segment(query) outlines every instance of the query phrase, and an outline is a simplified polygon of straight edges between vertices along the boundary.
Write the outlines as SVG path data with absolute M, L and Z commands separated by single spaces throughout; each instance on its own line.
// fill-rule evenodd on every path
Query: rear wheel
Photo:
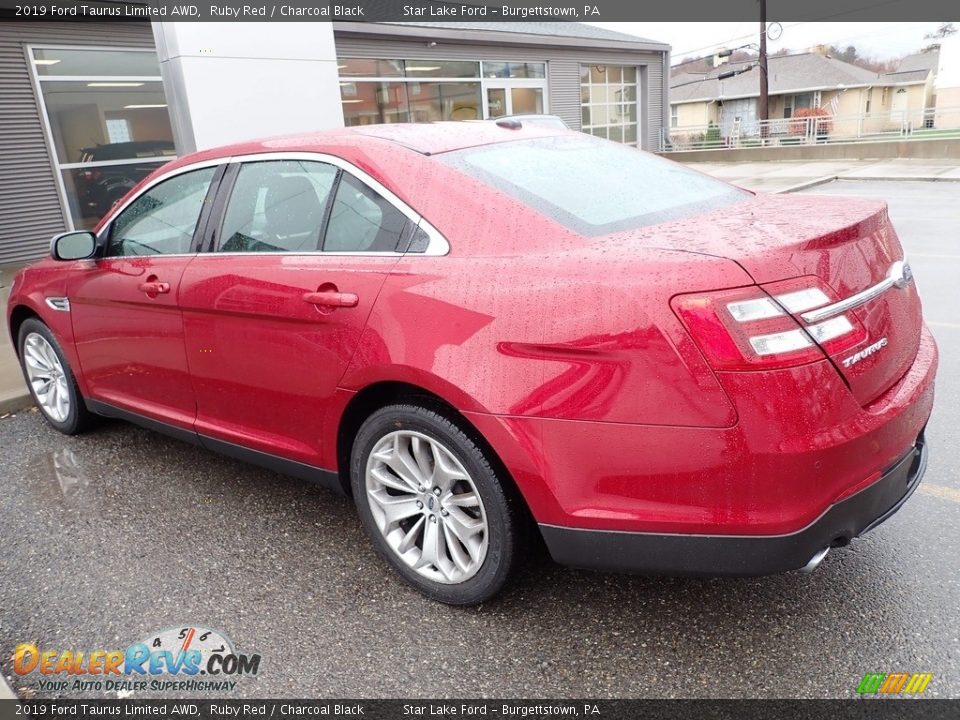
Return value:
M 378 552 L 406 581 L 434 600 L 460 605 L 475 604 L 490 598 L 500 590 L 513 569 L 517 552 L 517 532 L 521 524 L 518 500 L 498 475 L 483 449 L 456 423 L 436 411 L 414 405 L 393 405 L 375 412 L 363 423 L 354 443 L 351 461 L 351 479 L 354 498 L 363 524 Z
M 37 318 L 30 318 L 21 325 L 18 337 L 20 363 L 31 394 L 45 419 L 52 427 L 67 435 L 77 434 L 88 428 L 94 418 L 87 409 L 80 394 L 75 378 L 61 346 L 47 326 Z

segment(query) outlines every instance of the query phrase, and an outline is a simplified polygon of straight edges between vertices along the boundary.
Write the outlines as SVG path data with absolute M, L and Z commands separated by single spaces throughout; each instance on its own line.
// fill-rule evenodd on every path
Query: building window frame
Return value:
M 74 220 L 62 171 L 86 167 L 114 166 L 128 164 L 146 164 L 149 160 L 138 158 L 89 162 L 61 162 L 54 138 L 42 85 L 45 82 L 156 82 L 164 83 L 159 71 L 159 62 L 157 75 L 39 75 L 35 62 L 34 50 L 60 51 L 89 51 L 143 53 L 156 54 L 155 48 L 105 45 L 82 45 L 31 43 L 23 46 L 24 56 L 40 116 L 47 152 L 59 197 L 64 224 L 68 231 L 77 229 Z M 156 163 L 157 168 L 177 158 L 177 154 L 161 157 Z
M 803 109 L 816 108 L 820 106 L 820 90 L 807 92 L 787 94 L 783 95 L 783 115 L 784 119 L 788 119 L 792 118 L 796 110 Z M 802 97 L 807 104 L 797 108 L 797 99 Z
M 480 89 L 481 119 L 486 120 L 490 119 L 487 97 L 489 88 L 534 88 L 542 91 L 544 113 L 550 114 L 549 88 L 550 66 L 549 61 L 523 61 L 506 58 L 486 59 L 466 61 L 476 63 L 478 75 L 471 77 L 431 77 L 383 76 L 339 76 L 339 86 L 362 82 L 377 83 L 397 83 L 407 85 L 422 83 L 451 83 L 460 84 L 479 83 Z M 484 63 L 499 63 L 536 64 L 544 66 L 544 78 L 517 78 L 485 77 L 483 67 Z M 465 62 L 463 58 L 429 57 L 372 58 L 368 56 L 347 54 L 338 56 L 338 60 L 396 60 L 405 61 Z
M 617 62 L 590 62 L 580 61 L 579 66 L 580 73 L 579 84 L 581 95 L 580 109 L 581 113 L 581 131 L 600 137 L 608 137 L 612 128 L 618 128 L 623 137 L 627 128 L 634 127 L 634 140 L 625 140 L 609 139 L 634 147 L 643 147 L 643 114 L 645 110 L 642 91 L 643 65 Z M 621 70 L 629 68 L 635 72 L 635 78 L 633 82 L 621 80 L 619 84 L 621 88 L 634 87 L 634 96 L 632 100 L 621 100 L 617 103 L 603 102 L 593 102 L 592 96 L 583 101 L 584 83 L 582 72 L 585 67 L 589 69 L 603 67 L 605 76 L 607 68 L 615 67 Z M 632 121 L 618 122 L 594 123 L 594 108 L 609 108 L 617 104 L 634 105 L 636 118 Z M 616 87 L 616 83 L 607 82 L 600 84 L 592 83 L 592 70 L 588 70 L 589 78 L 586 87 Z M 585 109 L 590 112 L 590 123 L 583 123 Z M 593 130 L 606 129 L 606 135 L 597 135 Z

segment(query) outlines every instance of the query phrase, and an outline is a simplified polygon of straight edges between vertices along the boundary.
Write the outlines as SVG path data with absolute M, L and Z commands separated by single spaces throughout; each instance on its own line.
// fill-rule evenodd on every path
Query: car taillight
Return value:
M 677 296 L 672 301 L 673 308 L 716 370 L 752 370 L 794 366 L 824 359 L 824 352 L 834 353 L 857 344 L 865 338 L 866 330 L 851 312 L 814 324 L 806 324 L 799 317 L 800 313 L 829 304 L 837 298 L 815 278 L 806 277 L 778 283 L 702 294 Z

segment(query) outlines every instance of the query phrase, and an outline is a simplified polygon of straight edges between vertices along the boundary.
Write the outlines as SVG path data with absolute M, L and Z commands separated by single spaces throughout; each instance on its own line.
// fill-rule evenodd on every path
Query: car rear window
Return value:
M 574 231 L 587 236 L 598 236 L 689 217 L 742 201 L 751 196 L 748 192 L 632 147 L 587 136 L 565 135 L 469 148 L 439 155 L 437 159 L 502 191 Z

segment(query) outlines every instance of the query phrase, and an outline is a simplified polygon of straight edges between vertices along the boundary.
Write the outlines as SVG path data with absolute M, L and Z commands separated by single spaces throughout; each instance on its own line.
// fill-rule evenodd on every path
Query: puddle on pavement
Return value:
M 35 457 L 29 467 L 35 481 L 34 487 L 46 503 L 59 504 L 71 509 L 84 510 L 92 509 L 94 505 L 94 494 L 89 477 L 84 470 L 80 456 L 70 448 L 66 447 Z

